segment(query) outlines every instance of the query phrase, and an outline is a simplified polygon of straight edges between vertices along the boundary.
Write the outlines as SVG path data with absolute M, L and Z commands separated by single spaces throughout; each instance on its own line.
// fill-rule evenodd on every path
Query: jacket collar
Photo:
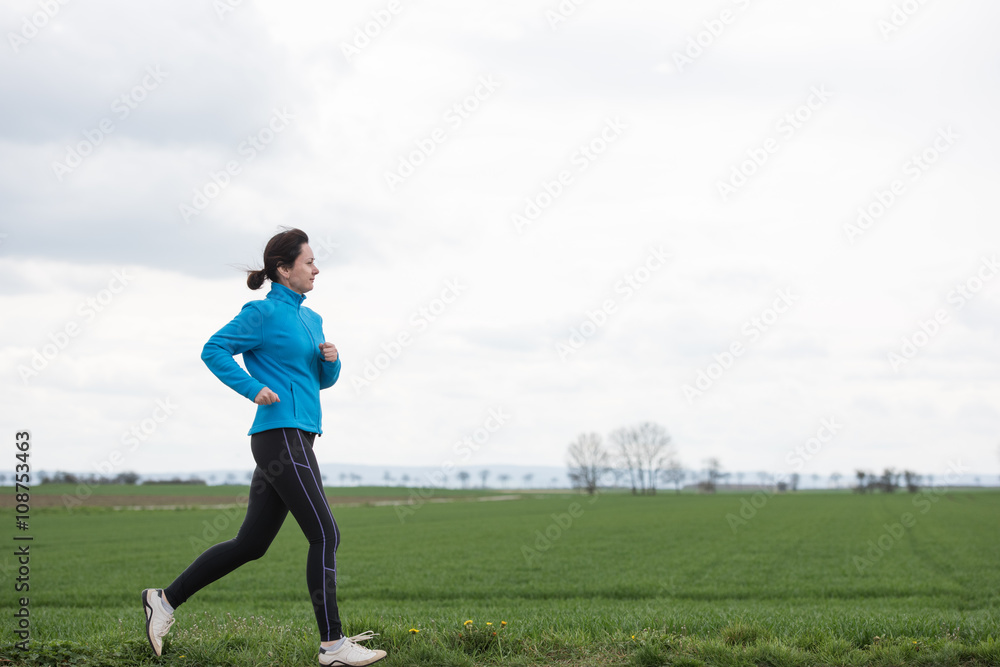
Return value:
M 272 282 L 270 291 L 266 296 L 266 298 L 284 302 L 299 307 L 306 297 L 304 294 L 300 294 L 281 284 Z

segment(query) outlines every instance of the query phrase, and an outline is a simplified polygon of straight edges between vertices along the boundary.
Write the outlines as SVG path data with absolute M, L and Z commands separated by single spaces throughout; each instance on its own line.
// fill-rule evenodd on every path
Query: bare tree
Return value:
M 834 488 L 839 488 L 839 482 L 842 476 L 839 472 L 835 472 L 830 475 L 830 481 Z
M 568 475 L 573 486 L 586 490 L 588 494 L 593 495 L 603 478 L 610 470 L 610 456 L 604 448 L 600 434 L 591 432 L 581 434 L 568 446 Z
M 510 479 L 510 475 L 506 473 L 503 473 L 498 476 L 498 478 L 501 483 L 502 488 L 506 488 L 506 484 L 509 479 Z
M 921 476 L 914 472 L 906 469 L 903 474 L 908 493 L 919 493 Z
M 487 479 L 491 472 L 487 469 L 482 469 L 479 474 L 481 478 L 482 482 L 482 488 L 486 488 Z
M 528 488 L 533 478 L 533 473 L 527 473 L 523 475 L 523 480 L 525 488 Z
M 632 493 L 637 495 L 640 491 L 644 492 L 642 471 L 636 438 L 636 430 L 623 427 L 612 432 L 608 437 L 615 444 L 615 453 L 619 463 L 627 472 L 630 481 Z
M 885 468 L 882 476 L 879 482 L 879 484 L 883 492 L 887 493 L 891 493 L 895 491 L 898 485 L 899 474 L 892 468 Z
M 855 491 L 862 494 L 867 492 L 868 490 L 866 482 L 867 474 L 864 470 L 856 469 L 855 474 L 858 482 L 856 488 L 855 486 Z
M 676 494 L 680 494 L 681 485 L 686 477 L 686 472 L 679 461 L 675 459 L 669 462 L 667 467 L 663 472 L 663 478 L 666 483 L 675 485 Z
M 717 458 L 712 457 L 705 460 L 706 479 L 701 483 L 700 487 L 704 492 L 715 493 L 718 484 L 718 480 L 723 476 L 721 470 L 721 463 Z
M 671 438 L 664 427 L 652 422 L 642 422 L 635 430 L 635 436 L 636 450 L 638 454 L 639 472 L 644 492 L 654 494 L 656 490 L 656 482 L 662 470 L 666 469 L 675 456 L 675 452 Z
M 463 488 L 466 488 L 470 475 L 468 472 L 463 470 L 458 472 L 457 476 L 461 482 Z

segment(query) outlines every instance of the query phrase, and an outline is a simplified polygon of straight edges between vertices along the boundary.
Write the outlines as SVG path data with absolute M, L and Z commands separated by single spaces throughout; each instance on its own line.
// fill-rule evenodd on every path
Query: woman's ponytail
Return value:
M 252 290 L 256 290 L 261 288 L 266 278 L 266 271 L 262 270 L 249 270 L 247 273 L 247 285 Z

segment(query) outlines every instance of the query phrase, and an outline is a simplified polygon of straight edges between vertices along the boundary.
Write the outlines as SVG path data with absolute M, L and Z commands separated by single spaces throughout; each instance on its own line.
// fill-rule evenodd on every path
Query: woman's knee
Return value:
M 325 551 L 331 551 L 336 552 L 339 545 L 339 537 L 335 531 L 326 531 L 321 534 L 316 534 L 307 536 L 310 546 L 322 546 Z
M 244 537 L 236 536 L 232 541 L 242 559 L 246 562 L 259 559 L 265 555 L 270 545 L 270 540 L 266 541 L 249 537 Z

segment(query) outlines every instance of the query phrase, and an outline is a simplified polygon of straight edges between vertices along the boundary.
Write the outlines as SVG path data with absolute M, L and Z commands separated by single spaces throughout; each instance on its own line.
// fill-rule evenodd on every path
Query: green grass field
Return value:
M 1000 492 L 951 492 L 862 496 L 832 493 L 804 493 L 755 498 L 759 507 L 752 507 L 750 494 L 629 496 L 623 495 L 524 494 L 520 500 L 333 508 L 342 532 L 338 596 L 346 633 L 380 632 L 369 645 L 390 651 L 385 665 L 935 665 L 1000 665 Z M 0 658 L 6 664 L 146 665 L 314 665 L 318 636 L 305 588 L 306 542 L 290 518 L 267 555 L 198 593 L 179 609 L 162 658 L 154 658 L 143 635 L 139 590 L 166 586 L 206 545 L 234 536 L 243 513 L 235 509 L 119 511 L 107 508 L 50 509 L 32 511 L 30 592 L 31 648 L 26 653 L 14 647 L 13 557 L 2 557 L 4 622 Z M 329 496 L 349 496 L 349 489 L 329 489 Z

